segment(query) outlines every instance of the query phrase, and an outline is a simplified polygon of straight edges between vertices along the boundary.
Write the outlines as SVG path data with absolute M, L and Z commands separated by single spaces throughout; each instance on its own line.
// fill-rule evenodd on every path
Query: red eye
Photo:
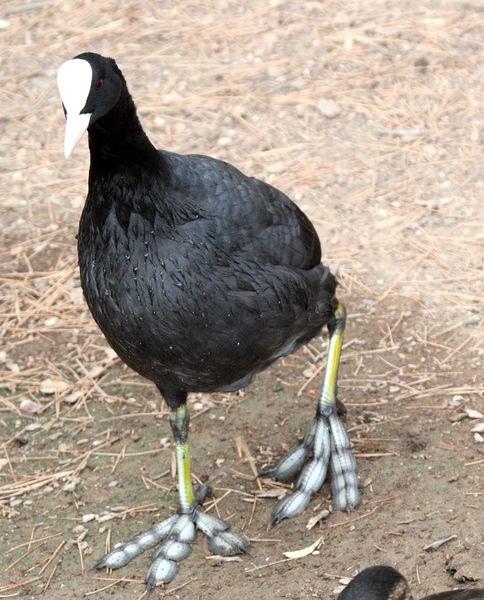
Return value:
M 104 84 L 104 79 L 100 79 L 97 83 L 95 89 L 97 91 L 101 90 Z

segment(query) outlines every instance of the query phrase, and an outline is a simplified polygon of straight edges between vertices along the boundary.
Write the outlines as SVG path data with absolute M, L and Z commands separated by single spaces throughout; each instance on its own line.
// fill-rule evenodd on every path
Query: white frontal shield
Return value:
M 81 114 L 81 111 L 84 107 L 88 98 L 92 80 L 92 69 L 89 63 L 82 59 L 72 59 L 62 64 L 58 71 L 57 78 L 58 87 L 61 98 L 66 111 L 66 124 L 64 149 L 65 157 L 68 158 L 86 130 L 89 125 L 91 114 L 87 113 Z

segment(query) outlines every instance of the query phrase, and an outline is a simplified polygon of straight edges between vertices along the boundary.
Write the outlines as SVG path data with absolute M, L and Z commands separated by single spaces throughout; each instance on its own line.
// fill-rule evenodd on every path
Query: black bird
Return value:
M 66 119 L 65 154 L 67 158 L 87 128 L 89 136 L 90 164 L 88 195 L 79 225 L 78 248 L 81 282 L 87 304 L 110 345 L 128 366 L 155 383 L 170 408 L 170 421 L 176 444 L 180 512 L 117 548 L 98 562 L 97 567 L 120 568 L 146 549 L 158 546 L 146 576 L 148 587 L 174 579 L 179 562 L 189 554 L 198 528 L 208 536 L 211 552 L 229 555 L 245 552 L 249 544 L 243 537 L 230 531 L 226 523 L 200 510 L 209 486 L 193 492 L 188 444 L 189 415 L 186 406 L 188 392 L 235 391 L 247 385 L 258 372 L 319 334 L 326 325 L 330 336 L 326 373 L 314 424 L 300 445 L 265 474 L 285 481 L 299 475 L 294 494 L 281 500 L 273 510 L 272 524 L 301 513 L 325 481 L 327 469 L 331 470 L 334 508 L 352 511 L 360 502 L 356 466 L 347 433 L 336 411 L 336 383 L 345 323 L 345 310 L 335 297 L 336 279 L 322 263 L 320 242 L 312 223 L 288 197 L 270 185 L 247 176 L 225 162 L 201 155 L 181 155 L 156 149 L 144 133 L 123 75 L 113 59 L 86 52 L 63 64 L 58 71 L 58 84 Z
M 338 597 L 338 600 L 415 600 L 415 599 L 404 576 L 396 570 L 389 566 L 379 565 L 366 568 L 356 576 Z M 484 588 L 476 589 L 461 590 L 442 592 L 421 598 L 421 600 L 480 600 L 484 599 Z

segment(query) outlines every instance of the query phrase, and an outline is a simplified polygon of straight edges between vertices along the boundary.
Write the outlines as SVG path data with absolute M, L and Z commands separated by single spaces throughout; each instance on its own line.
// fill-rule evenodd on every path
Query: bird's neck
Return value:
M 88 128 L 91 159 L 91 176 L 111 176 L 117 172 L 122 172 L 127 175 L 132 172 L 139 175 L 140 170 L 146 174 L 150 172 L 159 176 L 163 169 L 163 160 L 160 154 L 149 140 L 143 129 L 136 113 L 136 107 L 127 89 L 125 87 L 118 102 L 109 113 L 99 119 Z

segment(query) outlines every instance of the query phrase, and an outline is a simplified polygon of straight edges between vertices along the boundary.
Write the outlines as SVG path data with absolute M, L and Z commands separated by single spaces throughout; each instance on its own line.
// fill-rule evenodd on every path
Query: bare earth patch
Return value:
M 271 507 L 284 488 L 254 475 L 303 435 L 312 418 L 321 383 L 325 342 L 318 340 L 261 375 L 255 384 L 238 394 L 194 395 L 191 399 L 194 475 L 216 487 L 211 509 L 253 539 L 251 555 L 228 563 L 210 557 L 202 539 L 174 582 L 152 596 L 180 598 L 332 598 L 344 580 L 370 564 L 389 563 L 406 574 L 417 596 L 456 587 L 484 585 L 483 512 L 484 420 L 482 322 L 482 137 L 483 25 L 479 3 L 453 1 L 295 2 L 89 2 L 12 0 L 1 7 L 0 230 L 1 337 L 0 364 L 0 598 L 141 598 L 147 555 L 114 574 L 88 570 L 106 549 L 168 514 L 177 504 L 168 416 L 153 386 L 122 366 L 99 333 L 84 304 L 78 280 L 74 238 L 87 184 L 88 154 L 85 142 L 68 163 L 62 157 L 64 121 L 55 83 L 56 68 L 65 60 L 87 49 L 115 57 L 123 68 L 145 127 L 155 145 L 179 152 L 212 154 L 283 189 L 309 214 L 320 232 L 326 261 L 340 273 L 340 298 L 348 305 L 349 317 L 340 386 L 363 486 L 363 506 L 350 515 L 331 512 L 327 485 L 302 517 L 267 530 Z M 305 549 L 319 540 L 318 548 L 306 556 L 288 560 L 283 552 Z

